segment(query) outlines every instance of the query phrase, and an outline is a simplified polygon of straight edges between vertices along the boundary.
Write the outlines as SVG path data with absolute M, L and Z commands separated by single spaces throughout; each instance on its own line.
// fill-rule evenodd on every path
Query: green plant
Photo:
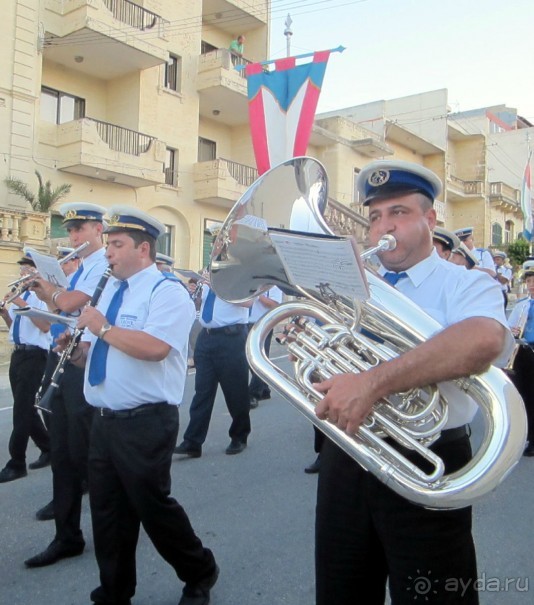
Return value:
M 71 191 L 72 184 L 63 184 L 53 189 L 50 180 L 44 182 L 41 174 L 36 169 L 35 173 L 37 177 L 39 185 L 37 195 L 28 187 L 26 183 L 19 179 L 13 178 L 7 178 L 3 181 L 10 192 L 23 198 L 29 202 L 33 210 L 43 212 L 48 212 L 54 203 L 65 197 Z
M 524 239 L 517 239 L 517 240 L 509 244 L 507 250 L 507 254 L 511 262 L 515 266 L 521 266 L 530 255 L 530 245 L 528 241 Z

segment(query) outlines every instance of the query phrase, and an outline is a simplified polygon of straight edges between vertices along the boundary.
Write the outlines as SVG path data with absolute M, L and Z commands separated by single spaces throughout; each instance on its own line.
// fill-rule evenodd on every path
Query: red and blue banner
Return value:
M 521 205 L 523 216 L 523 235 L 527 241 L 531 241 L 534 232 L 532 216 L 532 212 L 531 197 L 532 193 L 531 180 L 531 174 L 530 165 L 532 156 L 532 152 L 529 152 L 523 178 L 521 196 Z
M 249 113 L 252 140 L 258 172 L 260 176 L 270 168 L 293 157 L 305 155 L 310 137 L 318 101 L 328 60 L 332 50 L 313 52 L 313 60 L 307 63 L 296 65 L 296 60 L 300 57 L 290 57 L 273 61 L 275 69 L 270 71 L 265 70 L 266 63 L 258 63 L 247 65 L 246 70 L 248 85 Z

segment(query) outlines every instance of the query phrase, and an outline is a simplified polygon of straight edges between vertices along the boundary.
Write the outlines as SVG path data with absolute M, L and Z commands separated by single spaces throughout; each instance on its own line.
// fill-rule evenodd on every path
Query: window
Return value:
M 61 124 L 85 117 L 85 99 L 46 87 L 42 87 L 41 92 L 41 119 L 44 121 L 57 124 Z
M 165 184 L 176 187 L 178 183 L 178 168 L 177 170 L 178 162 L 178 151 L 171 148 L 166 148 L 166 156 L 164 169 L 165 177 Z
M 212 161 L 216 159 L 216 142 L 200 137 L 199 136 L 198 143 L 198 162 L 208 161 Z
M 204 220 L 203 255 L 203 269 L 209 265 L 211 258 L 211 254 L 213 243 L 218 232 L 217 230 L 222 226 L 222 222 L 208 219 Z
M 159 236 L 156 245 L 156 251 L 172 257 L 171 249 L 172 250 L 173 233 L 174 227 L 171 225 L 165 225 L 165 232 Z
M 171 54 L 165 66 L 165 87 L 171 90 L 179 92 L 181 89 L 181 78 L 182 62 L 181 57 Z
M 503 230 L 502 226 L 498 223 L 493 223 L 492 228 L 492 245 L 501 245 L 503 242 Z
M 504 243 L 507 244 L 512 243 L 514 239 L 514 225 L 513 221 L 509 220 L 505 222 L 504 241 Z

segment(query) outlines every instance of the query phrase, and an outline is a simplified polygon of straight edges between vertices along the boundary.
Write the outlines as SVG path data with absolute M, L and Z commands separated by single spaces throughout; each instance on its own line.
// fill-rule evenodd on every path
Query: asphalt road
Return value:
M 229 415 L 219 392 L 202 459 L 175 459 L 172 468 L 173 494 L 185 507 L 197 532 L 207 546 L 213 549 L 221 569 L 220 579 L 212 592 L 212 605 L 314 605 L 313 534 L 316 476 L 305 474 L 302 469 L 314 459 L 312 428 L 299 412 L 277 395 L 251 412 L 253 427 L 248 448 L 239 456 L 226 456 L 223 451 L 228 444 Z M 84 554 L 47 568 L 27 570 L 22 561 L 43 549 L 53 537 L 53 522 L 36 522 L 33 513 L 51 497 L 51 472 L 49 468 L 30 472 L 27 478 L 0 485 L 0 524 L 1 538 L 0 561 L 0 605 L 77 605 L 89 603 L 88 593 L 99 584 L 97 568 L 94 558 L 87 499 L 85 499 L 82 522 L 87 544 Z M 474 535 L 476 540 L 479 565 L 480 604 L 521 605 L 534 603 L 534 523 L 534 459 L 523 458 L 513 473 L 500 488 L 475 507 Z M 142 531 L 138 552 L 138 589 L 133 601 L 134 605 L 176 605 L 183 587 L 170 568 L 157 554 Z M 11 399 L 5 378 L 0 375 L 0 465 L 5 463 L 11 423 Z M 194 379 L 190 375 L 181 415 L 181 436 L 187 422 Z M 417 594 L 414 580 L 414 603 L 431 602 L 422 588 Z M 38 454 L 32 443 L 27 460 L 33 461 Z M 421 570 L 421 587 L 426 585 L 425 570 Z

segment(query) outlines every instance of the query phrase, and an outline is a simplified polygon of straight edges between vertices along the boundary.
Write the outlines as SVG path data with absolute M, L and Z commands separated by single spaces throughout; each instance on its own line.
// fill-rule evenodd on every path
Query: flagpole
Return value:
M 285 23 L 286 29 L 284 30 L 284 34 L 286 37 L 286 46 L 287 50 L 286 52 L 286 56 L 289 57 L 291 56 L 290 47 L 290 43 L 291 37 L 293 33 L 291 29 L 292 20 L 289 13 L 288 14 Z
M 292 57 L 296 60 L 305 58 L 312 57 L 318 52 L 328 52 L 333 53 L 337 52 L 341 53 L 347 48 L 340 45 L 336 48 L 325 51 L 317 51 L 303 54 Z M 277 59 L 269 60 L 256 63 L 263 66 L 268 65 L 275 63 Z M 246 68 L 246 65 L 241 64 L 234 67 L 238 72 Z

